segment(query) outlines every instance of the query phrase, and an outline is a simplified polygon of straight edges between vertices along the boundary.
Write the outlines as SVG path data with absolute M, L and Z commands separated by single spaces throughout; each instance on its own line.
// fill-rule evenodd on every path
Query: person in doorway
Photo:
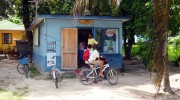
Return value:
M 80 42 L 79 46 L 79 50 L 84 50 L 85 48 L 85 43 L 84 42 Z
M 99 76 L 104 77 L 102 70 L 103 69 L 104 61 L 102 60 L 100 60 L 100 54 L 99 53 L 101 49 L 99 46 L 98 48 L 93 51 L 88 60 L 88 61 L 85 62 L 88 64 L 93 64 L 95 67 L 100 66 L 100 69 Z
M 78 52 L 78 65 L 79 67 L 83 66 L 84 62 L 83 59 L 83 55 L 85 47 L 85 43 L 84 42 L 80 42 Z
M 98 45 L 98 42 L 93 38 L 92 34 L 87 35 L 89 36 L 88 39 L 88 45 L 89 43 L 92 47 L 92 51 L 94 47 Z

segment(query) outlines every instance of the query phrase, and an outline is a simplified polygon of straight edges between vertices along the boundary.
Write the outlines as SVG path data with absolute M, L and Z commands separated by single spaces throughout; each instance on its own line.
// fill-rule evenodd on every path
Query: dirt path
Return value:
M 3 88 L 9 91 L 16 91 L 23 96 L 24 99 L 29 100 L 73 100 L 95 100 L 99 99 L 106 100 L 151 100 L 180 100 L 177 96 L 170 96 L 165 94 L 161 91 L 160 90 L 161 93 L 158 98 L 154 98 L 155 89 L 154 88 L 151 83 L 149 75 L 146 71 L 142 69 L 134 70 L 128 70 L 124 73 L 119 75 L 119 79 L 118 84 L 113 86 L 108 83 L 107 81 L 103 81 L 98 83 L 94 83 L 90 85 L 86 86 L 81 84 L 78 79 L 63 79 L 63 80 L 60 85 L 59 89 L 56 89 L 54 84 L 51 80 L 43 79 L 30 78 L 26 79 L 24 75 L 19 74 L 16 69 L 17 61 L 14 61 L 4 60 L 0 62 L 0 88 Z M 176 73 L 171 71 L 170 76 L 171 84 L 172 88 L 176 93 L 176 94 L 180 95 L 180 73 L 175 68 Z M 5 100 L 3 99 L 7 97 L 0 97 L 0 100 Z

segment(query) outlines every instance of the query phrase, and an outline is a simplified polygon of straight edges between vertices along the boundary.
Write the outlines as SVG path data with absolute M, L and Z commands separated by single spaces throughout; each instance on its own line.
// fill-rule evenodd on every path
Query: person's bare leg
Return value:
M 103 61 L 100 61 L 100 71 L 99 75 L 103 77 L 104 77 L 104 76 L 102 72 L 103 67 L 104 63 Z

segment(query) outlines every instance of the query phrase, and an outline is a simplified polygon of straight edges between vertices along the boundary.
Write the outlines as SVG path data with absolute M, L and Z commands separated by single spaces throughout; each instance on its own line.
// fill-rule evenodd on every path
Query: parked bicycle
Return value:
M 93 81 L 101 79 L 100 78 L 98 75 L 100 67 L 99 66 L 97 67 L 93 67 L 91 70 L 90 66 L 92 65 L 87 65 L 85 66 L 80 69 L 78 74 L 80 82 L 85 85 L 88 85 L 92 83 Z M 113 60 L 114 59 L 109 60 L 109 61 L 105 59 L 107 58 L 103 57 L 104 62 L 104 66 L 102 72 L 103 70 L 104 78 L 108 80 L 108 81 L 111 85 L 115 85 L 118 81 L 118 75 L 116 70 L 112 68 L 111 69 L 108 62 Z
M 21 74 L 25 74 L 26 78 L 28 78 L 28 74 L 29 70 L 28 63 L 29 61 L 28 57 L 27 57 L 20 59 L 18 64 L 17 67 L 17 71 Z
M 56 89 L 57 88 L 59 87 L 59 82 L 61 82 L 63 78 L 63 73 L 59 70 L 57 69 L 55 64 L 51 64 L 51 68 L 52 67 L 50 71 L 50 74 L 53 79 L 53 82 L 55 82 Z

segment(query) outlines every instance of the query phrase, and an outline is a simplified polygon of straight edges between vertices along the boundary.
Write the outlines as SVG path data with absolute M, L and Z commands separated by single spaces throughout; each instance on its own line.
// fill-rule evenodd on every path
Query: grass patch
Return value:
M 0 80 L 0 83 L 4 83 L 4 80 Z
M 6 91 L 5 89 L 0 88 L 0 93 Z
M 40 76 L 41 74 L 34 66 L 29 68 L 30 76 L 32 78 L 37 77 L 35 76 Z
M 14 94 L 13 92 L 5 90 L 5 89 L 0 88 L 0 100 L 26 100 L 24 99 L 20 96 Z
M 28 94 L 28 86 L 23 86 L 25 87 L 17 87 L 15 92 L 14 90 L 13 93 L 13 94 L 18 96 L 22 96 L 26 94 L 27 92 Z

